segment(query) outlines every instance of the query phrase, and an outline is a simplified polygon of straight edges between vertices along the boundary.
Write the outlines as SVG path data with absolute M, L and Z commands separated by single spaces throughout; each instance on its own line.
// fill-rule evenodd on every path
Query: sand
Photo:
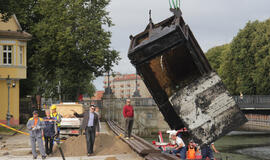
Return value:
M 107 134 L 103 133 L 96 136 L 94 147 L 94 155 L 105 155 L 126 154 L 131 153 L 133 152 L 128 145 L 123 142 L 119 139 L 113 134 Z M 86 146 L 86 140 L 84 135 L 81 135 L 77 137 L 71 137 L 69 138 L 61 144 L 61 147 L 64 153 L 65 157 L 80 156 L 85 156 L 87 155 Z M 53 156 L 61 156 L 56 144 L 54 148 L 54 152 Z M 108 160 L 114 160 L 113 156 L 111 159 L 109 158 Z

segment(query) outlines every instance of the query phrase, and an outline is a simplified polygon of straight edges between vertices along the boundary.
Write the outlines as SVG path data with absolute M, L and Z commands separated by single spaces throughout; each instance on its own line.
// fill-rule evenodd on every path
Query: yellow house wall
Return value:
M 10 122 L 12 126 L 13 125 L 19 125 L 19 80 L 16 80 L 16 85 L 13 89 L 13 87 L 10 87 L 10 114 L 14 116 L 13 117 Z M 6 123 L 6 116 L 8 108 L 8 89 L 7 85 L 6 80 L 0 80 L 0 122 L 2 122 Z
M 10 113 L 13 117 L 10 122 L 13 125 L 18 125 L 19 123 L 19 80 L 22 79 L 26 79 L 26 72 L 27 66 L 26 68 L 27 60 L 26 62 L 27 56 L 27 44 L 25 40 L 19 40 L 11 38 L 0 38 L 0 122 L 2 122 L 6 123 L 6 116 L 8 108 L 8 89 L 6 81 L 6 78 L 9 76 L 12 81 L 16 83 L 16 87 L 10 87 Z M 8 22 L 4 22 L 0 21 L 0 30 L 5 31 L 9 30 L 12 31 L 16 31 L 20 29 L 21 29 L 19 24 L 15 16 L 12 16 L 9 20 Z M 3 64 L 3 46 L 5 45 L 11 45 L 13 49 L 12 50 L 12 63 L 10 64 Z M 20 47 L 23 47 L 23 53 L 22 64 L 20 64 Z M 0 13 L 0 17 L 2 17 L 1 15 Z
M 27 43 L 24 41 L 15 40 L 11 39 L 0 39 L 0 79 L 7 78 L 9 74 L 10 76 L 10 78 L 22 79 L 26 79 L 26 67 L 27 61 L 26 63 L 27 56 L 26 52 L 27 48 Z M 13 46 L 12 57 L 12 64 L 6 65 L 8 64 L 3 64 L 3 46 L 6 45 L 11 45 Z M 20 64 L 20 47 L 23 47 L 23 53 L 22 64 Z
M 7 68 L 1 67 L 0 70 L 0 77 L 1 79 L 4 78 L 6 79 L 8 76 L 9 74 L 10 78 L 14 78 L 19 79 L 17 78 L 24 79 L 26 78 L 26 68 Z
M 9 20 L 8 22 L 4 22 L 0 21 L 0 29 L 2 30 L 6 30 L 17 31 L 19 28 L 19 26 L 18 26 L 14 17 L 13 15 Z M 2 17 L 1 13 L 0 15 L 0 19 Z

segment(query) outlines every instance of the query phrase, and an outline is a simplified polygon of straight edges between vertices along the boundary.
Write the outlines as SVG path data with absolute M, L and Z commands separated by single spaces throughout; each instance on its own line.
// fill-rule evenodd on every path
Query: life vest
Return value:
M 195 153 L 195 148 L 190 148 L 192 147 L 188 146 L 188 150 L 186 154 L 187 154 L 187 159 L 195 159 L 196 157 L 195 155 L 196 151 Z
M 61 115 L 57 112 L 58 113 L 51 113 L 50 116 L 54 118 L 58 121 L 60 119 L 59 115 Z M 60 127 L 60 123 L 56 122 L 56 124 L 59 128 Z

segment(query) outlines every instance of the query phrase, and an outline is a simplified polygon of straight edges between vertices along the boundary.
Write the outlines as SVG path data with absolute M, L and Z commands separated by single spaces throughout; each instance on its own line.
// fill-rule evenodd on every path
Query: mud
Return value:
M 113 135 L 109 134 L 100 134 L 96 137 L 94 147 L 94 155 L 106 155 L 125 154 L 131 153 L 133 152 L 129 147 L 129 146 L 117 138 Z M 63 151 L 65 156 L 69 157 L 78 156 L 83 156 L 87 155 L 86 142 L 85 136 L 83 135 L 76 137 L 72 137 L 67 140 L 61 144 L 61 147 Z M 57 145 L 54 146 L 54 151 L 53 156 L 61 156 L 59 151 L 57 147 Z M 109 157 L 106 159 L 111 160 L 116 159 L 113 157 Z

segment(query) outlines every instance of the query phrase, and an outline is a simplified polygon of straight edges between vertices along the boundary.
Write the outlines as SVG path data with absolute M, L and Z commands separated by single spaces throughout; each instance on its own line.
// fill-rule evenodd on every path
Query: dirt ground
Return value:
M 105 123 L 103 123 L 101 128 L 101 132 L 96 138 L 94 148 L 94 155 L 90 159 L 97 160 L 124 160 L 128 159 L 133 160 L 140 160 L 144 159 L 139 156 L 125 143 L 121 140 L 117 138 L 115 134 L 111 131 L 110 131 Z M 0 141 L 0 159 L 7 160 L 23 160 L 31 158 L 32 156 L 30 143 L 29 136 L 24 135 L 20 134 L 18 134 L 11 136 L 4 136 Z M 72 160 L 84 158 L 87 159 L 86 142 L 85 136 L 82 135 L 77 137 L 71 137 L 62 143 L 61 142 L 61 147 L 67 160 L 72 159 Z M 61 159 L 61 156 L 57 147 L 57 145 L 54 145 L 54 154 L 47 159 Z M 25 128 L 23 131 L 28 132 Z M 38 146 L 37 149 L 38 151 Z
M 115 136 L 116 135 L 110 134 L 102 133 L 97 136 L 96 137 L 94 147 L 94 155 L 107 155 L 122 154 L 126 154 L 134 152 L 129 148 L 130 147 Z M 71 137 L 61 144 L 61 147 L 63 151 L 65 156 L 69 157 L 78 156 L 83 156 L 87 155 L 86 142 L 85 135 L 80 135 L 82 136 L 75 137 Z M 61 156 L 57 146 L 54 147 L 54 152 L 53 156 Z

